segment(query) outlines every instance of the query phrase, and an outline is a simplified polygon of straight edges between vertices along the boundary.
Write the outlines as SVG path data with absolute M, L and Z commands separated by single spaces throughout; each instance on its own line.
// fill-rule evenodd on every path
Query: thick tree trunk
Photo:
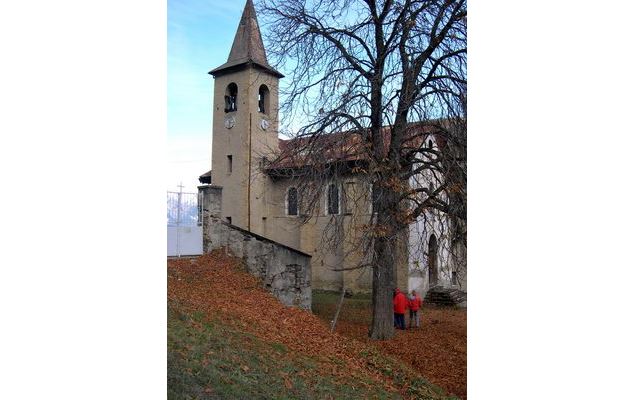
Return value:
M 370 338 L 376 340 L 384 340 L 392 338 L 394 334 L 393 317 L 393 300 L 392 293 L 395 286 L 394 259 L 393 260 L 394 244 L 391 239 L 383 238 L 377 238 L 374 244 L 375 258 L 373 269 L 372 295 L 373 311 L 373 315 L 371 327 L 369 333 Z

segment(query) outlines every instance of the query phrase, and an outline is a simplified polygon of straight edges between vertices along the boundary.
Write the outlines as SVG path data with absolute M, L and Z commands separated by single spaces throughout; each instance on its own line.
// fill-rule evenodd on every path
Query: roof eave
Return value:
M 243 62 L 235 63 L 228 62 L 208 72 L 211 75 L 215 78 L 221 75 L 228 73 L 239 71 L 245 68 L 252 66 L 255 68 L 262 70 L 278 78 L 279 79 L 284 77 L 284 75 L 270 66 L 259 63 L 252 60 L 248 60 Z

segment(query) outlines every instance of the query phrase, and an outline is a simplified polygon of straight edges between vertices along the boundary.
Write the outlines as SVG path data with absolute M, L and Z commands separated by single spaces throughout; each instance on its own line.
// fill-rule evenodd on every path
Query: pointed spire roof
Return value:
M 254 6 L 252 0 L 247 0 L 240 22 L 235 35 L 233 43 L 227 62 L 211 71 L 209 73 L 216 76 L 225 71 L 238 69 L 247 64 L 252 64 L 280 78 L 284 76 L 268 64 L 266 53 L 263 43 L 258 23 Z
M 252 0 L 247 0 L 233 43 L 228 59 L 228 61 L 238 61 L 244 59 L 249 59 L 262 64 L 268 64 L 266 54 L 261 36 L 254 6 Z

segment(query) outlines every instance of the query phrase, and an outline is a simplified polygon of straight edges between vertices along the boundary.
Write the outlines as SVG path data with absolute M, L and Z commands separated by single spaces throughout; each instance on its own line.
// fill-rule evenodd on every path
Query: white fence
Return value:
M 199 255 L 203 253 L 202 244 L 202 226 L 200 218 L 198 193 L 172 192 L 167 191 L 167 256 Z

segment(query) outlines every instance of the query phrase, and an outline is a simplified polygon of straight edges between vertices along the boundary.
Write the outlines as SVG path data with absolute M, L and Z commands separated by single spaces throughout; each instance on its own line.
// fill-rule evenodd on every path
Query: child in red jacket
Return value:
M 411 294 L 408 299 L 408 307 L 410 311 L 409 316 L 410 316 L 409 321 L 409 328 L 412 328 L 414 322 L 416 327 L 419 328 L 420 326 L 419 314 L 419 310 L 422 306 L 422 300 L 420 296 L 415 292 L 417 291 L 412 290 Z

